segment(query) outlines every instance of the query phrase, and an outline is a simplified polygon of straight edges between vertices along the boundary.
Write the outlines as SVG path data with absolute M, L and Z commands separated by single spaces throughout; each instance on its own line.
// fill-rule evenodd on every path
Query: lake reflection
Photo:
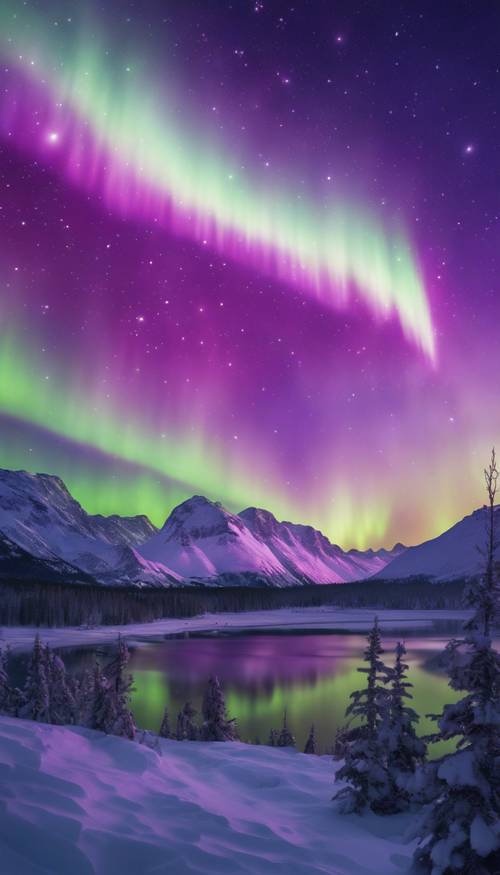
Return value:
M 166 704 L 174 727 L 177 713 L 188 699 L 199 709 L 206 681 L 210 674 L 217 674 L 224 685 L 229 714 L 237 718 L 241 740 L 267 742 L 270 729 L 280 727 L 285 707 L 299 747 L 304 745 L 311 723 L 315 724 L 319 746 L 322 752 L 331 746 L 337 727 L 343 724 L 350 693 L 364 684 L 365 676 L 357 672 L 366 643 L 365 636 L 334 634 L 244 634 L 238 635 L 175 638 L 143 644 L 132 649 L 130 667 L 134 676 L 136 689 L 133 698 L 133 708 L 137 723 L 142 727 L 157 730 Z M 434 665 L 437 656 L 443 650 L 448 637 L 419 636 L 406 639 L 410 678 L 414 686 L 414 708 L 421 715 L 439 712 L 444 704 L 458 698 L 447 686 L 447 679 Z M 72 670 L 80 670 L 93 661 L 96 652 L 80 649 L 63 655 Z M 384 637 L 386 660 L 390 665 L 397 637 Z M 418 732 L 426 733 L 433 730 L 435 724 L 423 717 Z M 104 660 L 109 653 L 103 646 L 97 652 Z

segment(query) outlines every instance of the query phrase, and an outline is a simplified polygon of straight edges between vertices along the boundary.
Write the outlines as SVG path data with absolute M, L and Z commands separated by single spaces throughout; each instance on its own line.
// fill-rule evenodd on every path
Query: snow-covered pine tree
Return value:
M 90 728 L 109 734 L 113 734 L 113 730 L 116 720 L 116 701 L 114 695 L 110 693 L 108 681 L 103 674 L 100 664 L 96 662 L 94 667 L 92 689 L 92 700 L 89 723 Z
M 0 648 L 0 713 L 5 713 L 9 711 L 11 695 L 11 690 L 7 667 L 7 654 L 6 650 Z
M 198 727 L 194 721 L 197 713 L 190 702 L 187 702 L 179 713 L 177 718 L 175 738 L 180 741 L 186 740 L 193 741 L 199 740 L 200 732 Z
M 409 691 L 413 686 L 407 679 L 408 666 L 403 660 L 406 650 L 402 643 L 398 642 L 395 649 L 395 663 L 390 672 L 390 683 L 387 696 L 387 707 L 384 721 L 380 728 L 379 739 L 385 752 L 389 781 L 387 785 L 388 794 L 385 800 L 379 799 L 377 804 L 378 812 L 395 813 L 406 809 L 410 803 L 416 788 L 415 775 L 417 769 L 423 764 L 426 753 L 426 743 L 416 735 L 415 726 L 419 718 L 416 712 L 405 703 L 413 697 Z
M 171 738 L 171 730 L 169 717 L 169 713 L 167 707 L 165 707 L 158 735 L 163 738 Z
M 500 870 L 500 655 L 492 646 L 491 637 L 492 627 L 498 616 L 498 584 L 494 564 L 495 553 L 498 545 L 496 513 L 494 505 L 497 488 L 498 472 L 494 450 L 489 465 L 484 471 L 489 502 L 485 571 L 475 590 L 475 614 L 467 624 L 464 639 L 451 641 L 446 648 L 450 688 L 467 694 L 459 702 L 445 706 L 441 715 L 433 715 L 438 725 L 436 740 L 455 740 L 458 749 L 435 764 L 435 798 L 427 810 L 418 830 L 420 841 L 415 853 L 417 871 L 439 875 L 496 875 Z
M 113 700 L 114 720 L 107 731 L 111 734 L 128 738 L 134 740 L 136 729 L 133 715 L 130 709 L 130 696 L 133 689 L 133 677 L 126 672 L 129 659 L 128 647 L 125 641 L 119 636 L 116 657 L 106 666 L 107 693 Z
M 25 703 L 24 690 L 15 687 L 11 689 L 8 706 L 8 715 L 14 717 L 23 717 L 22 713 Z
M 23 703 L 20 710 L 20 717 L 46 723 L 50 723 L 50 712 L 49 689 L 47 674 L 47 663 L 45 651 L 37 634 L 28 666 L 27 678 L 23 692 Z
M 367 637 L 368 645 L 364 654 L 364 660 L 369 667 L 359 667 L 357 670 L 367 675 L 367 684 L 364 689 L 351 693 L 351 701 L 346 711 L 346 716 L 351 720 L 356 719 L 360 721 L 359 725 L 346 729 L 342 740 L 344 749 L 344 763 L 336 775 L 336 780 L 346 781 L 348 785 L 335 795 L 342 813 L 360 812 L 367 806 L 377 813 L 380 802 L 382 812 L 388 793 L 389 779 L 386 764 L 385 750 L 379 739 L 380 730 L 386 718 L 388 705 L 387 682 L 391 674 L 381 658 L 383 651 L 377 617 L 374 624 Z
M 95 671 L 86 669 L 80 677 L 73 676 L 68 679 L 68 683 L 75 702 L 75 724 L 87 727 L 91 727 L 94 701 L 95 677 Z
M 313 723 L 310 729 L 309 735 L 304 748 L 304 754 L 317 754 L 316 740 L 315 733 L 315 728 Z
M 202 708 L 203 723 L 201 729 L 201 736 L 204 741 L 234 741 L 238 740 L 238 736 L 235 718 L 228 718 L 226 708 L 224 693 L 217 676 L 210 676 L 203 699 Z
M 283 716 L 283 722 L 281 730 L 277 739 L 277 747 L 295 747 L 295 738 L 289 728 L 287 718 L 287 710 L 285 709 Z
M 61 657 L 50 652 L 46 661 L 46 666 L 48 673 L 50 723 L 60 725 L 71 724 L 75 722 L 76 712 L 76 706 L 70 684 L 69 685 L 64 663 Z
M 279 733 L 276 729 L 271 729 L 270 732 L 268 741 L 268 745 L 272 747 L 276 747 L 278 743 L 278 739 Z
M 13 717 L 19 717 L 25 701 L 23 690 L 12 686 L 10 680 L 9 664 L 11 656 L 10 646 L 8 646 L 2 651 L 0 651 L 0 712 Z

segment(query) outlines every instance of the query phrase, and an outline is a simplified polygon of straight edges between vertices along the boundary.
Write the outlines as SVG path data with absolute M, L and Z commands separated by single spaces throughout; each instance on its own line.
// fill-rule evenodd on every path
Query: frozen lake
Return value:
M 174 727 L 177 713 L 188 699 L 199 710 L 206 681 L 210 674 L 217 674 L 224 686 L 229 715 L 237 718 L 241 740 L 266 743 L 271 728 L 280 728 L 285 708 L 299 747 L 303 747 L 310 725 L 314 722 L 321 751 L 326 751 L 332 744 L 336 729 L 343 724 L 350 693 L 364 684 L 364 675 L 357 672 L 366 642 L 364 634 L 331 632 L 263 632 L 188 633 L 183 636 L 131 644 L 130 668 L 135 680 L 133 708 L 137 723 L 143 728 L 158 729 L 166 704 Z M 445 703 L 455 698 L 438 666 L 438 656 L 451 636 L 459 633 L 460 623 L 438 623 L 425 630 L 385 630 L 386 663 L 392 664 L 392 651 L 398 639 L 404 639 L 407 647 L 411 681 L 414 685 L 414 708 L 422 715 L 439 711 Z M 111 645 L 105 644 L 61 649 L 70 671 L 79 671 L 92 666 L 96 657 L 105 662 L 111 651 Z M 433 722 L 424 718 L 420 725 L 420 732 L 432 732 Z M 16 658 L 25 662 L 27 655 L 22 654 Z

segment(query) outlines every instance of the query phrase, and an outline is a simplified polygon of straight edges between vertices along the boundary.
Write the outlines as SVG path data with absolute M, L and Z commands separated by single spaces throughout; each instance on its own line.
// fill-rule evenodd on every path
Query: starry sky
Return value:
M 44 0 L 4 0 L 0 7 L 0 465 L 59 474 L 89 512 L 146 513 L 160 525 L 175 504 L 198 492 L 237 511 L 248 505 L 266 506 L 279 517 L 312 524 L 345 548 L 414 543 L 435 535 L 483 501 L 480 470 L 500 432 L 499 328 L 500 104 L 499 6 L 492 2 L 360 2 L 248 0 L 109 0 L 105 3 Z

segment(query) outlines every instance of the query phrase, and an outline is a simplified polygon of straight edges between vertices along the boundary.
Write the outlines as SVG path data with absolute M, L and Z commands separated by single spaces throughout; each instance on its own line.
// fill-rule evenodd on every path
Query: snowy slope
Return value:
M 455 578 L 472 576 L 478 574 L 484 566 L 484 559 L 480 553 L 486 542 L 486 509 L 479 509 L 459 522 L 439 536 L 420 545 L 409 548 L 378 573 L 377 577 L 388 579 L 402 579 L 414 576 L 423 575 L 438 580 L 450 580 Z M 496 526 L 500 534 L 500 508 L 495 509 Z M 496 557 L 500 561 L 500 548 Z
M 138 549 L 146 559 L 162 564 L 183 577 L 209 579 L 224 574 L 252 573 L 266 576 L 274 583 L 286 582 L 288 576 L 282 565 L 266 544 L 255 537 L 240 517 L 229 513 L 218 503 L 212 502 L 201 496 L 193 496 L 173 510 L 161 530 Z
M 277 871 L 293 875 L 407 875 L 413 846 L 402 842 L 411 817 L 342 816 L 335 814 L 331 800 L 334 788 L 332 758 L 308 756 L 294 751 L 235 743 L 161 742 L 162 756 L 139 744 L 77 728 L 50 726 L 0 717 L 0 805 L 0 868 L 4 875 L 159 875 L 164 872 L 179 875 L 276 875 Z
M 50 561 L 61 560 L 86 572 L 98 579 L 120 576 L 120 567 L 125 561 L 123 549 L 136 547 L 157 531 L 145 516 L 128 518 L 113 516 L 89 515 L 71 495 L 59 477 L 43 474 L 33 474 L 23 471 L 0 470 L 0 533 L 36 558 Z M 149 574 L 154 575 L 154 569 L 147 569 Z
M 93 583 L 92 578 L 79 569 L 63 560 L 55 558 L 43 559 L 35 557 L 0 532 L 0 579 L 6 578 L 10 581 L 17 580 L 34 580 L 56 583 L 70 582 L 79 583 Z
M 384 567 L 392 556 L 391 551 L 344 552 L 340 547 L 331 544 L 323 534 L 309 526 L 280 522 L 268 511 L 249 507 L 237 515 L 231 514 L 220 505 L 201 496 L 194 496 L 174 509 L 161 530 L 137 549 L 145 558 L 162 564 L 183 577 L 203 579 L 216 579 L 219 575 L 258 574 L 276 585 L 304 583 L 335 583 L 364 578 Z
M 71 495 L 59 477 L 43 474 L 0 470 L 0 534 L 39 562 L 59 563 L 61 572 L 67 564 L 69 578 L 75 568 L 99 582 L 108 584 L 156 586 L 173 585 L 188 581 L 236 585 L 255 584 L 284 585 L 314 583 L 335 583 L 369 577 L 385 566 L 395 551 L 344 551 L 312 527 L 277 521 L 267 510 L 249 508 L 238 515 L 231 514 L 219 504 L 200 496 L 194 496 L 174 509 L 159 532 L 145 516 L 130 517 L 89 515 Z M 0 557 L 0 573 L 14 573 L 6 555 Z M 41 565 L 34 563 L 32 577 L 48 579 L 47 575 L 40 576 Z M 23 576 L 30 577 L 27 566 Z
M 362 579 L 372 575 L 382 568 L 392 559 L 394 552 L 383 550 L 375 552 L 371 550 L 364 552 L 353 550 L 345 552 L 338 546 L 333 544 L 319 531 L 310 526 L 277 521 L 273 514 L 266 510 L 252 507 L 241 512 L 239 516 L 258 539 L 267 545 L 280 562 L 296 580 L 318 583 L 331 583 Z M 397 551 L 404 549 L 400 544 L 393 549 Z

